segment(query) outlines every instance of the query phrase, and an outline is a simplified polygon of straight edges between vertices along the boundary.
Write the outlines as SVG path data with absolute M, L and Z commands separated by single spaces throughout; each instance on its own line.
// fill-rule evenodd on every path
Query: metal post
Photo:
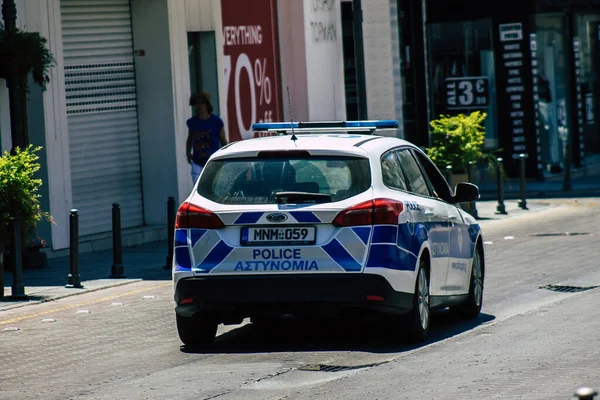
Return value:
M 580 400 L 594 400 L 598 393 L 594 389 L 587 387 L 579 387 L 575 392 L 575 396 Z
M 21 223 L 19 219 L 14 220 L 14 242 L 13 250 L 14 256 L 14 271 L 12 289 L 12 298 L 25 298 L 25 292 L 23 282 L 22 255 L 22 250 L 23 248 L 21 238 Z
M 452 191 L 454 191 L 454 189 L 452 186 L 453 170 L 451 165 L 447 165 L 445 171 L 446 179 L 451 188 Z
M 468 182 L 474 184 L 476 184 L 475 179 L 475 172 L 474 170 L 475 166 L 475 162 L 471 161 L 468 163 L 467 170 Z M 478 211 L 476 207 L 476 201 L 469 203 L 469 211 L 471 215 L 475 218 L 479 218 L 478 215 Z
M 125 278 L 124 273 L 124 267 L 122 263 L 122 252 L 121 233 L 121 229 L 120 208 L 119 204 L 113 203 L 112 206 L 112 219 L 113 241 L 113 263 L 111 269 L 111 273 L 108 278 Z
M 502 170 L 502 166 L 503 158 L 497 158 L 496 171 L 497 182 L 498 198 L 498 202 L 496 214 L 507 214 L 506 209 L 504 203 L 504 184 Z
M 522 209 L 527 210 L 527 203 L 525 197 L 526 174 L 526 154 L 519 154 L 520 162 L 520 199 L 517 205 Z
M 70 239 L 70 247 L 69 251 L 70 255 L 70 272 L 68 276 L 66 288 L 83 288 L 79 272 L 79 258 L 78 244 L 79 240 L 78 235 L 78 209 L 71 209 L 69 217 Z
M 175 213 L 176 215 L 175 201 L 174 197 L 168 197 L 167 206 L 167 227 L 168 241 L 167 239 L 168 252 L 165 263 L 163 267 L 165 269 L 172 269 L 173 259 L 173 255 L 175 227 Z
M 11 124 L 11 129 L 12 151 L 17 147 L 23 149 L 27 146 L 29 142 L 27 130 L 26 105 L 26 93 L 25 89 L 26 75 L 20 72 L 17 65 L 13 60 L 9 60 L 9 75 L 7 78 L 7 86 L 9 89 L 9 109 Z M 3 0 L 2 5 L 2 14 L 4 21 L 5 35 L 13 33 L 17 31 L 16 21 L 17 17 L 17 10 L 14 0 Z

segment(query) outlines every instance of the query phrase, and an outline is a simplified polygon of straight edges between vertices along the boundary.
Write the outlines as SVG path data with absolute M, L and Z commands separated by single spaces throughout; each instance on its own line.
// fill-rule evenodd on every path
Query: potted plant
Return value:
M 52 218 L 49 213 L 42 211 L 39 201 L 40 196 L 39 189 L 43 180 L 35 178 L 35 174 L 40 168 L 37 152 L 42 148 L 29 145 L 26 149 L 15 148 L 14 153 L 5 152 L 0 158 L 0 281 L 3 275 L 3 254 L 10 254 L 23 249 L 14 249 L 13 230 L 15 220 L 20 223 L 22 236 L 21 237 L 23 248 L 27 248 L 27 238 L 35 237 L 35 243 L 44 246 L 45 242 L 39 237 L 39 244 L 35 231 L 38 223 L 43 220 L 53 222 Z
M 469 163 L 485 161 L 489 163 L 496 159 L 491 154 L 482 152 L 485 136 L 485 129 L 482 124 L 486 117 L 485 113 L 476 110 L 468 115 L 461 114 L 452 116 L 448 115 L 442 115 L 437 119 L 430 122 L 431 129 L 430 134 L 430 147 L 426 149 L 428 155 L 441 171 L 445 172 L 447 165 L 452 166 L 453 179 L 449 184 L 453 187 L 459 182 L 466 182 Z
M 52 54 L 47 47 L 47 40 L 36 32 L 28 32 L 18 29 L 12 32 L 5 31 L 0 25 L 0 77 L 7 78 L 10 74 L 10 69 L 14 64 L 19 75 L 25 77 L 31 72 L 33 79 L 44 91 L 49 80 L 49 69 L 55 65 L 55 60 Z M 24 84 L 27 85 L 27 80 L 24 78 Z

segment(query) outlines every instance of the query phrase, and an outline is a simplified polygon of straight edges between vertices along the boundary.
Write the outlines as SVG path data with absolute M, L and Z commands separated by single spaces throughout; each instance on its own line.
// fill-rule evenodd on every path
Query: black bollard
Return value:
M 452 166 L 447 164 L 445 172 L 446 176 L 445 176 L 449 186 L 450 186 L 452 191 L 454 191 L 454 189 L 452 186 L 452 175 L 453 173 Z
M 468 182 L 474 184 L 476 184 L 475 179 L 475 172 L 474 170 L 475 166 L 475 162 L 471 161 L 468 163 L 467 170 Z M 469 206 L 470 210 L 468 210 L 473 217 L 477 219 L 478 218 L 478 211 L 476 207 L 476 201 L 469 203 Z
M 519 183 L 520 191 L 520 199 L 517 205 L 522 209 L 527 210 L 527 203 L 525 197 L 526 174 L 526 154 L 519 154 L 520 164 L 520 185 Z
M 172 269 L 173 257 L 175 226 L 176 208 L 175 201 L 174 197 L 168 197 L 167 206 L 167 230 L 168 238 L 167 240 L 168 252 L 165 263 L 163 267 L 165 269 Z
M 70 241 L 69 255 L 70 253 L 70 271 L 68 275 L 66 288 L 83 288 L 79 272 L 79 268 L 78 257 L 79 253 L 78 248 L 78 209 L 71 209 L 69 217 Z
M 497 158 L 496 170 L 497 182 L 498 198 L 498 202 L 496 214 L 507 214 L 504 202 L 504 184 L 502 170 L 502 166 L 503 158 Z
M 579 387 L 575 392 L 575 396 L 580 400 L 594 400 L 598 393 L 594 389 L 587 387 Z
M 122 254 L 121 231 L 121 227 L 120 208 L 119 204 L 113 203 L 112 206 L 112 219 L 113 241 L 113 263 L 111 269 L 111 273 L 108 278 L 125 278 L 124 273 L 124 267 L 122 263 Z
M 26 297 L 24 288 L 23 279 L 22 251 L 21 230 L 21 223 L 19 219 L 15 219 L 14 222 L 14 234 L 13 238 L 14 242 L 13 250 L 14 256 L 14 271 L 12 289 L 12 298 L 17 299 Z

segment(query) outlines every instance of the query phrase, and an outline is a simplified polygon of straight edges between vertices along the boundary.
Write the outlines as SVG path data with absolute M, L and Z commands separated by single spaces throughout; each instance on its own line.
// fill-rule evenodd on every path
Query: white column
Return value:
M 50 70 L 50 81 L 43 96 L 46 133 L 46 147 L 48 167 L 48 187 L 50 198 L 50 214 L 54 217 L 56 224 L 52 224 L 52 241 L 54 250 L 69 248 L 69 212 L 72 207 L 71 174 L 69 147 L 69 135 L 66 108 L 66 94 L 65 90 L 61 16 L 59 0 L 42 0 L 40 4 L 40 34 L 48 39 L 48 46 L 56 60 L 56 66 Z
M 310 120 L 346 120 L 345 104 L 344 67 L 341 21 L 341 12 L 339 0 L 328 2 L 317 2 L 310 0 L 304 0 L 304 9 L 307 81 L 308 89 L 308 108 Z
M 172 73 L 172 91 L 174 110 L 174 122 L 176 157 L 179 201 L 183 201 L 190 193 L 192 186 L 190 174 L 190 167 L 185 156 L 185 144 L 187 136 L 186 121 L 189 117 L 190 76 L 189 69 L 186 22 L 186 3 L 179 0 L 168 0 L 169 33 Z

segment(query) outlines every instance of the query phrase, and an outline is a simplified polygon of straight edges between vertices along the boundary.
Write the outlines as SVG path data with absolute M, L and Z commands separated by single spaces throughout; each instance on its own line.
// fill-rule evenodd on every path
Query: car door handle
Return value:
M 424 214 L 426 218 L 427 217 L 432 217 L 434 216 L 434 212 L 430 210 L 425 210 Z
M 457 216 L 455 215 L 448 215 L 448 219 L 451 221 L 455 221 L 457 220 Z

